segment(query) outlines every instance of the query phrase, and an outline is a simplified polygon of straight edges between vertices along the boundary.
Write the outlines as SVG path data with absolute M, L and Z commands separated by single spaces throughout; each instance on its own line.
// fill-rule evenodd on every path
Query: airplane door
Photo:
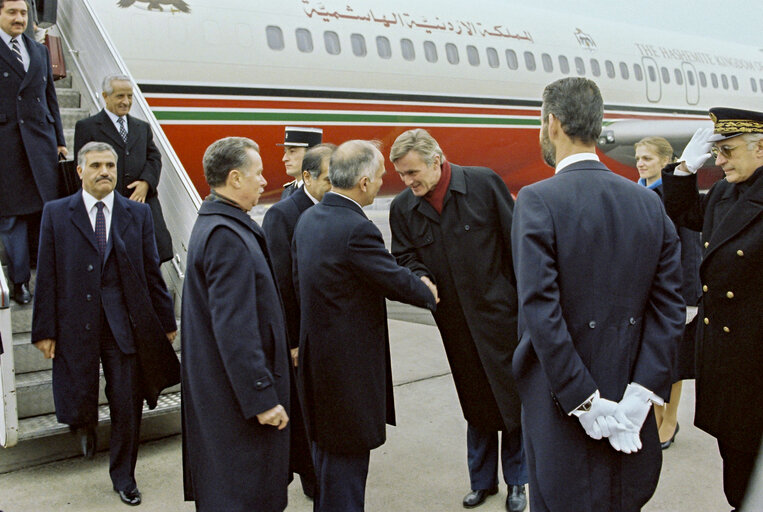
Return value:
M 642 63 L 645 77 L 644 77 L 646 86 L 647 100 L 653 103 L 659 102 L 661 98 L 661 79 L 658 67 L 655 60 L 650 57 L 642 57 Z
M 687 103 L 691 105 L 695 105 L 699 103 L 700 87 L 697 75 L 696 70 L 692 64 L 688 62 L 682 62 L 682 70 L 685 77 L 686 95 Z

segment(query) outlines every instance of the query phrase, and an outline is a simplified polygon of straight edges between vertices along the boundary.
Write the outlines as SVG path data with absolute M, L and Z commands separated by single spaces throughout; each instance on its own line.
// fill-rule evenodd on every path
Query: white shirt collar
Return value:
M 10 49 L 10 43 L 13 38 L 10 34 L 6 33 L 4 30 L 0 29 L 0 39 L 1 37 L 3 41 Z M 23 37 L 20 35 L 21 36 L 16 36 L 17 39 L 21 45 L 24 45 Z
M 362 209 L 363 208 L 358 202 L 351 198 L 343 194 L 331 190 L 326 193 L 332 193 L 338 195 L 351 201 L 357 205 L 358 207 Z
M 89 213 L 99 200 L 83 189 L 82 191 L 83 199 L 85 204 L 86 210 Z M 105 209 L 109 212 L 113 211 L 114 195 L 114 190 L 106 196 L 101 200 L 105 204 Z
M 125 122 L 124 121 L 124 125 L 125 131 L 129 131 L 128 130 L 127 116 L 118 116 L 109 110 L 105 108 L 103 109 L 114 124 L 119 130 L 118 119 L 123 118 Z
M 558 173 L 566 167 L 575 163 L 588 160 L 600 161 L 599 157 L 594 153 L 583 152 L 585 153 L 578 153 L 570 155 L 558 163 L 555 170 L 555 174 Z
M 320 201 L 310 194 L 307 188 L 303 186 L 302 189 L 309 199 L 310 198 L 313 203 L 313 204 L 317 204 Z

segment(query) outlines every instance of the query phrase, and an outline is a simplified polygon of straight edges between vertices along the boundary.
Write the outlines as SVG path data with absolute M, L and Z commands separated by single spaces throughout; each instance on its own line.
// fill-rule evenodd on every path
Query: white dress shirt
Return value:
M 338 195 L 351 201 L 355 204 L 360 208 L 362 209 L 363 208 L 358 202 L 351 198 L 343 194 L 333 191 L 329 191 L 326 193 L 330 193 Z
M 310 198 L 313 203 L 313 204 L 317 204 L 320 201 L 311 195 L 306 187 L 303 187 L 303 189 L 308 198 Z
M 108 241 L 110 234 L 111 221 L 114 201 L 114 192 L 112 191 L 101 200 L 104 204 L 103 212 L 105 217 L 106 239 Z M 100 201 L 83 189 L 82 193 L 84 202 L 93 230 L 95 231 L 97 208 L 96 203 Z
M 565 158 L 556 165 L 555 174 L 558 173 L 566 167 L 575 163 L 588 160 L 594 160 L 598 162 L 600 161 L 599 157 L 594 153 L 590 153 L 587 152 L 583 153 L 579 153 L 573 154 Z
M 28 71 L 30 63 L 30 56 L 26 47 L 23 37 L 21 35 L 16 37 L 22 58 L 24 70 Z M 12 49 L 11 42 L 12 37 L 4 31 L 5 30 L 0 29 L 0 37 L 4 43 L 8 48 L 11 52 L 15 54 Z
M 120 131 L 120 127 L 118 121 L 120 118 L 124 119 L 124 126 L 125 132 L 129 134 L 128 124 L 126 116 L 118 116 L 107 109 L 103 109 L 111 120 L 115 127 L 118 134 Z

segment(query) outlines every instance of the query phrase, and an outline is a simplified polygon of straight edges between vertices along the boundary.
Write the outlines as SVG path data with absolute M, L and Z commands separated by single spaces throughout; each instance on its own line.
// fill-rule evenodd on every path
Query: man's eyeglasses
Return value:
M 737 145 L 733 146 L 724 145 L 719 147 L 715 145 L 711 147 L 711 152 L 714 158 L 718 158 L 719 154 L 723 156 L 728 159 L 731 158 L 731 154 L 733 150 L 742 145 L 741 143 Z

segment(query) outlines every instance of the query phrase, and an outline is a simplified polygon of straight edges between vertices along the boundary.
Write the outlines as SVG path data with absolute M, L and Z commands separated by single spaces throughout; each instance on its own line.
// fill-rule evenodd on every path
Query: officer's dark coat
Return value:
M 160 272 L 149 208 L 145 205 L 130 201 L 115 194 L 111 225 L 105 262 L 102 266 L 93 229 L 80 191 L 68 197 L 48 203 L 43 210 L 32 326 L 32 343 L 49 337 L 56 340 L 56 349 L 53 361 L 53 390 L 58 422 L 76 426 L 97 422 L 101 315 L 102 306 L 117 344 L 123 353 L 136 353 L 136 340 L 131 321 L 148 321 L 131 316 L 127 302 L 133 300 L 121 283 L 115 247 L 119 246 L 142 286 L 147 292 L 165 334 L 176 330 L 173 305 Z
M 161 173 L 161 155 L 153 141 L 153 134 L 148 123 L 127 114 L 128 139 L 126 145 L 105 110 L 101 111 L 93 116 L 78 121 L 75 126 L 74 158 L 83 146 L 90 141 L 106 142 L 114 148 L 117 154 L 117 182 L 116 191 L 129 198 L 134 190 L 126 187 L 138 179 L 148 183 L 149 189 L 145 200 L 151 209 L 160 261 L 167 261 L 173 257 L 172 240 L 164 219 L 157 191 Z
M 0 160 L 0 216 L 18 216 L 42 211 L 43 203 L 57 198 L 58 189 L 57 166 L 57 146 L 65 146 L 65 141 L 47 48 L 23 34 L 23 39 L 30 56 L 30 64 L 27 73 L 6 44 L 0 44 L 0 140 L 3 148 Z
M 512 429 L 519 426 L 520 404 L 511 370 L 511 358 L 517 342 L 517 302 L 511 250 L 511 229 L 513 200 L 505 184 L 491 169 L 477 167 L 465 167 L 451 164 L 451 178 L 441 215 L 424 199 L 414 196 L 410 189 L 403 191 L 393 200 L 390 210 L 390 224 L 392 232 L 392 251 L 400 264 L 409 268 L 418 275 L 434 277 L 441 300 L 434 316 L 441 333 L 464 416 L 470 424 L 485 430 Z
M 522 188 L 517 197 L 512 228 L 512 242 L 519 303 L 519 343 L 513 358 L 513 370 L 522 402 L 522 424 L 530 476 L 530 504 L 533 511 L 625 512 L 639 510 L 653 494 L 659 478 L 662 459 L 656 425 L 651 407 L 640 433 L 643 448 L 633 455 L 615 451 L 606 439 L 595 441 L 588 436 L 576 417 L 568 415 L 598 389 L 603 398 L 619 402 L 628 384 L 635 381 L 667 400 L 670 392 L 674 352 L 685 323 L 684 305 L 679 293 L 681 279 L 680 248 L 676 232 L 656 194 L 609 171 L 603 164 L 591 160 L 570 164 L 553 177 Z
M 347 198 L 328 192 L 320 203 L 304 212 L 297 225 L 293 242 L 294 280 L 300 302 L 309 306 L 301 309 L 299 382 L 304 400 L 308 436 L 326 452 L 360 454 L 384 444 L 386 423 L 394 425 L 395 421 L 385 297 L 434 310 L 436 306 L 431 291 L 408 269 L 397 265 L 393 256 L 385 249 L 381 232 L 365 215 L 360 207 Z
M 259 226 L 243 211 L 227 204 L 207 199 L 202 205 L 190 238 L 182 307 L 183 328 L 182 339 L 183 440 L 185 500 L 196 500 L 197 510 L 242 512 L 283 510 L 287 504 L 289 428 L 282 430 L 260 424 L 255 416 L 280 404 L 289 410 L 289 357 L 281 303 L 271 269 L 265 238 Z
M 740 451 L 758 452 L 763 431 L 763 331 L 763 274 L 761 270 L 763 259 L 763 169 L 759 167 L 748 181 L 747 190 L 737 199 L 737 185 L 724 180 L 717 182 L 704 197 L 697 192 L 696 176 L 683 177 L 672 174 L 673 164 L 662 171 L 666 210 L 676 224 L 702 231 L 703 255 L 700 272 L 704 293 L 701 302 L 697 352 L 697 377 L 695 425 Z

